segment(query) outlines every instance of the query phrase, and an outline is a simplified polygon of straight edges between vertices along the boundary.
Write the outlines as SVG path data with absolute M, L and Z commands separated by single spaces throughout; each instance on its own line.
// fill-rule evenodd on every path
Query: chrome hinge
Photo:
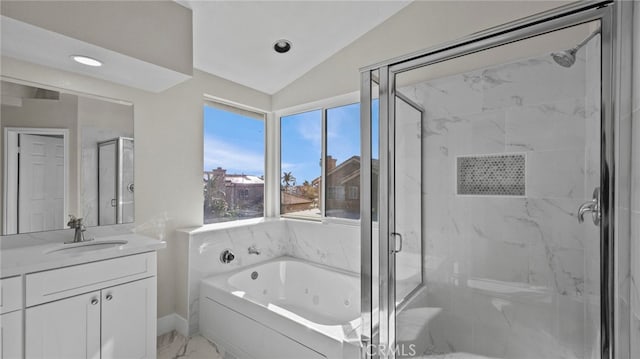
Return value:
M 396 232 L 391 233 L 391 234 L 395 239 L 393 249 L 390 251 L 393 253 L 398 253 L 402 250 L 403 244 L 403 239 L 401 234 Z

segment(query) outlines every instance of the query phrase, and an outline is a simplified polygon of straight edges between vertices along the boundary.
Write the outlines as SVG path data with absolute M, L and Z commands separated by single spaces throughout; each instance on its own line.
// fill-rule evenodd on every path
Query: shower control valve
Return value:
M 225 249 L 220 255 L 220 261 L 223 263 L 227 264 L 231 262 L 235 259 L 235 256 L 230 249 Z

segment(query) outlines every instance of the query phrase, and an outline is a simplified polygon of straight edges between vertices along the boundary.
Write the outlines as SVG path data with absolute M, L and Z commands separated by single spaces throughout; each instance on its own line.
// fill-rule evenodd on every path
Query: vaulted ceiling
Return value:
M 218 1 L 178 0 L 180 4 L 193 10 L 194 67 L 198 69 L 270 94 L 275 93 L 408 5 L 411 1 Z M 273 48 L 274 42 L 284 38 L 292 42 L 292 49 L 286 54 L 276 53 Z

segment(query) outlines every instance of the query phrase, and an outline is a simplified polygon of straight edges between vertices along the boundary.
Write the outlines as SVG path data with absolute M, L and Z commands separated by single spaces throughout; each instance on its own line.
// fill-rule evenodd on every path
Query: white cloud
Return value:
M 211 170 L 220 167 L 234 172 L 238 171 L 246 173 L 259 174 L 264 174 L 264 154 L 261 152 L 256 152 L 228 143 L 213 136 L 205 136 L 204 141 L 204 170 Z

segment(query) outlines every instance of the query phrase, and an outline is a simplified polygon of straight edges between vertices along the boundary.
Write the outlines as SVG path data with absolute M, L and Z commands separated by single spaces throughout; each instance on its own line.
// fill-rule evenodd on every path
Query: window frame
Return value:
M 326 216 L 326 201 L 327 197 L 326 174 L 327 132 L 327 110 L 339 107 L 357 104 L 360 104 L 360 93 L 358 91 L 342 95 L 333 97 L 295 106 L 280 110 L 274 112 L 273 121 L 275 132 L 275 163 L 277 169 L 278 179 L 277 186 L 278 194 L 274 197 L 275 203 L 277 218 L 283 218 L 313 221 L 325 223 L 329 223 L 353 225 L 360 225 L 360 219 L 354 219 Z M 321 181 L 324 188 L 321 191 L 320 201 L 321 215 L 317 218 L 292 214 L 281 214 L 281 199 L 279 194 L 280 186 L 279 176 L 282 172 L 281 165 L 282 158 L 281 153 L 282 144 L 281 131 L 281 118 L 307 112 L 319 110 L 321 113 L 321 126 L 322 130 L 321 149 Z
M 270 112 L 257 108 L 224 99 L 206 94 L 203 94 L 201 109 L 202 129 L 202 141 L 201 162 L 204 170 L 204 135 L 205 115 L 204 110 L 206 105 L 223 111 L 232 112 L 235 108 L 237 114 L 247 113 L 262 116 L 263 128 L 263 174 L 264 178 L 263 193 L 263 214 L 259 217 L 246 218 L 205 224 L 204 221 L 205 215 L 203 211 L 201 218 L 202 222 L 202 226 L 209 226 L 213 227 L 220 226 L 229 226 L 230 223 L 241 225 L 245 222 L 254 222 L 257 220 L 263 220 L 269 218 L 269 201 L 267 196 L 269 192 L 270 177 L 268 174 L 268 168 L 270 152 L 269 151 L 269 136 L 268 132 L 269 128 Z

